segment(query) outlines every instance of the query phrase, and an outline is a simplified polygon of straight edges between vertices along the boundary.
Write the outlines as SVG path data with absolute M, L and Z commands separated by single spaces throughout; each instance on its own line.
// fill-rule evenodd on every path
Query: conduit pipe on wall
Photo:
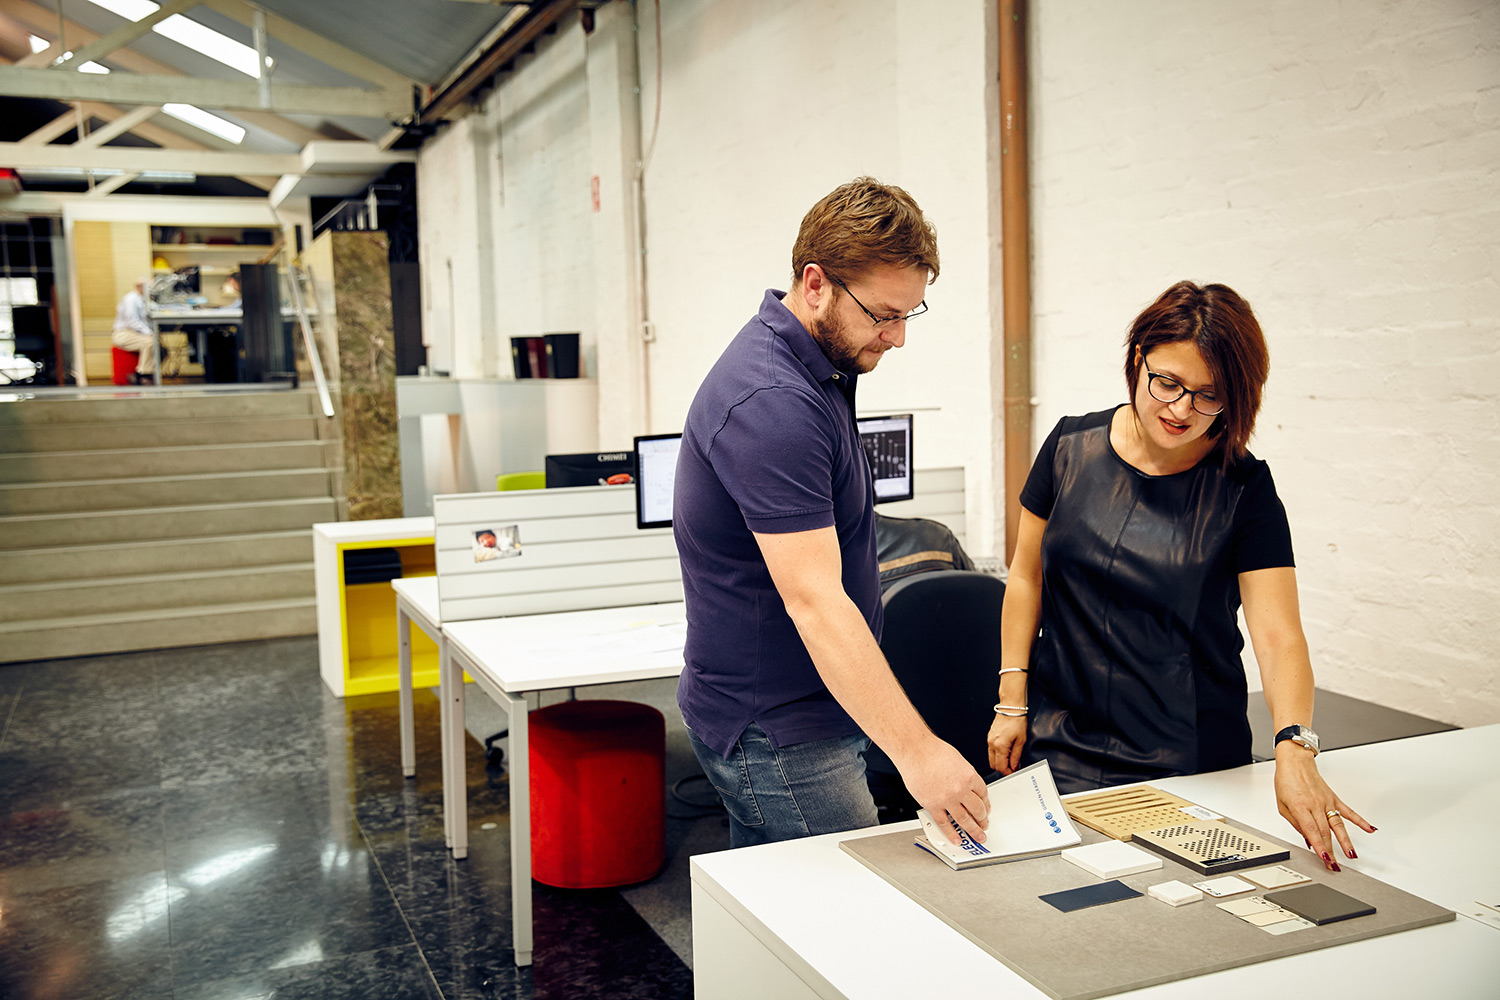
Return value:
M 654 107 L 649 141 L 643 137 L 632 185 L 636 298 L 637 312 L 636 323 L 641 346 L 640 400 L 648 434 L 656 430 L 652 418 L 651 373 L 652 355 L 651 346 L 655 341 L 655 330 L 650 318 L 650 306 L 648 294 L 648 267 L 644 185 L 646 172 L 650 162 L 660 127 L 662 97 L 661 0 L 655 0 L 653 18 L 655 36 L 654 51 L 655 60 Z M 633 44 L 635 55 L 635 86 L 637 107 L 636 122 L 644 130 L 643 88 L 641 72 L 638 3 L 632 3 Z
M 1031 316 L 1026 64 L 1026 6 L 1024 0 L 999 0 L 999 71 L 1001 126 L 1002 278 L 1003 297 L 1005 508 L 1005 558 L 1008 566 L 1015 552 L 1020 515 L 1019 494 L 1028 474 L 1031 456 L 1032 392 L 1031 367 Z

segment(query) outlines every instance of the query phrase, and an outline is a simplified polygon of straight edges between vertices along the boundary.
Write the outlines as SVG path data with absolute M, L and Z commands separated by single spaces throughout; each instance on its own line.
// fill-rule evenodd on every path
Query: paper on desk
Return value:
M 985 843 L 977 844 L 960 830 L 961 845 L 953 845 L 924 808 L 917 811 L 924 833 L 934 852 L 953 867 L 965 867 L 1058 852 L 1082 841 L 1062 804 L 1047 764 L 1044 760 L 989 783 L 990 820 Z M 952 824 L 951 820 L 945 814 L 944 823 Z

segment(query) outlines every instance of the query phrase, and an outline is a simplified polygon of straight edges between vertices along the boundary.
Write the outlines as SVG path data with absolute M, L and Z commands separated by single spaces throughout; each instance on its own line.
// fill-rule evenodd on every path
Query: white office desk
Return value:
M 1355 834 L 1360 860 L 1342 863 L 1460 913 L 1456 921 L 1169 983 L 1128 994 L 1156 998 L 1336 996 L 1492 997 L 1500 980 L 1500 931 L 1468 917 L 1477 898 L 1500 899 L 1500 871 L 1493 854 L 1500 814 L 1500 725 L 1327 752 L 1319 758 L 1321 771 L 1341 797 L 1380 829 L 1376 835 Z M 766 997 L 862 1000 L 906 1000 L 940 992 L 992 997 L 1042 997 L 1046 995 L 837 847 L 839 839 L 891 832 L 896 826 L 697 856 L 691 863 L 695 987 L 698 998 L 762 1000 Z M 1217 773 L 1154 781 L 1150 783 L 1287 840 L 1296 835 L 1277 814 L 1272 788 L 1274 765 L 1268 762 Z
M 396 594 L 398 643 L 399 703 L 402 774 L 410 778 L 415 772 L 413 678 L 410 628 L 414 624 L 438 646 L 440 667 L 445 658 L 443 653 L 444 639 L 441 628 L 436 577 L 413 577 L 392 579 L 391 585 Z M 446 714 L 447 705 L 444 701 L 442 733 L 447 736 Z M 447 830 L 445 812 L 445 834 L 451 847 L 451 836 Z
M 681 602 L 452 622 L 441 627 L 445 637 L 440 682 L 444 707 L 444 811 L 456 859 L 467 855 L 467 809 L 464 770 L 464 672 L 506 712 L 508 722 L 514 949 L 516 965 L 531 965 L 533 947 L 532 924 L 528 716 L 527 692 L 677 676 L 682 671 L 685 612 Z

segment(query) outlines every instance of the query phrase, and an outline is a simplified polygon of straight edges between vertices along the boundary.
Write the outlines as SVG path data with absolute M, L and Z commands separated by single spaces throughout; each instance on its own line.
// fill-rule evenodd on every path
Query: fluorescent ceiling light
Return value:
M 153 26 L 153 31 L 254 78 L 259 78 L 260 74 L 256 50 L 180 14 L 170 16 Z M 140 20 L 156 12 L 160 6 L 150 0 L 89 0 L 94 4 L 132 22 Z
M 118 168 L 90 168 L 52 166 L 22 168 L 20 174 L 26 181 L 37 183 L 49 183 L 81 181 L 91 174 L 97 182 L 126 172 Z M 136 172 L 135 180 L 144 183 L 168 184 L 173 183 L 194 183 L 198 177 L 193 171 L 147 170 Z
M 33 54 L 42 52 L 48 49 L 52 44 L 45 39 L 35 35 L 31 34 L 29 38 L 30 47 Z
M 98 74 L 110 74 L 110 69 L 93 61 L 87 61 L 77 68 L 79 72 Z
M 246 133 L 244 128 L 234 123 L 189 104 L 167 103 L 161 108 L 165 113 L 236 144 L 241 143 Z

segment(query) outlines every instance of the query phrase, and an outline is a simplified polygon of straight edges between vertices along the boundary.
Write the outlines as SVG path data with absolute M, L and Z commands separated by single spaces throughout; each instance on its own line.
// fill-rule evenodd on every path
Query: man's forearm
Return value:
M 789 607 L 788 611 L 819 674 L 833 696 L 863 730 L 900 768 L 902 761 L 921 752 L 923 746 L 936 739 L 895 678 L 868 625 L 856 606 L 841 592 Z

